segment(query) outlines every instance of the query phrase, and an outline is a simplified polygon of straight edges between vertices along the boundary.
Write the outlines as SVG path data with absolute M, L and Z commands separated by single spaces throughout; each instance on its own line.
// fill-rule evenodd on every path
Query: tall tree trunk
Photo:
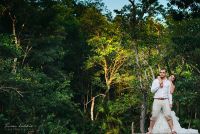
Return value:
M 132 122 L 131 127 L 131 134 L 134 134 L 134 122 Z
M 145 122 L 146 118 L 147 104 L 147 94 L 145 91 L 143 94 L 143 101 L 141 107 L 140 123 L 140 129 L 141 133 L 145 133 Z
M 94 118 L 94 107 L 95 101 L 95 97 L 92 97 L 91 106 L 91 119 L 93 122 Z
M 141 107 L 140 120 L 140 129 L 141 133 L 145 133 L 145 124 L 146 108 L 146 91 L 144 89 L 142 77 L 142 72 L 140 63 L 139 58 L 138 46 L 137 45 L 134 41 L 133 43 L 133 46 L 135 46 L 134 49 L 135 53 L 135 57 L 138 70 L 138 72 L 137 76 L 139 80 L 140 88 L 141 92 L 143 92 L 142 103 Z
M 14 58 L 13 62 L 12 73 L 16 74 L 17 66 L 17 58 Z
M 14 41 L 17 48 L 19 45 L 16 32 L 16 19 L 15 14 L 13 17 L 9 11 L 9 13 L 10 17 L 12 21 L 12 32 L 14 39 Z M 18 58 L 16 56 L 13 61 L 12 73 L 14 73 L 15 75 L 17 68 L 17 62 Z
M 110 93 L 109 95 L 110 89 L 110 84 L 107 84 L 107 89 L 105 93 L 107 99 L 109 100 L 110 99 L 110 95 L 109 97 Z

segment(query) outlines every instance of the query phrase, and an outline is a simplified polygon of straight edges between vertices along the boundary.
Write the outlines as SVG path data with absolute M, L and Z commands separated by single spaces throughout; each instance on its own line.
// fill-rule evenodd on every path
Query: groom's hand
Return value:
M 159 83 L 161 88 L 163 88 L 163 82 L 161 78 L 159 77 L 158 76 Z
M 160 87 L 163 88 L 163 81 L 158 82 L 160 83 Z

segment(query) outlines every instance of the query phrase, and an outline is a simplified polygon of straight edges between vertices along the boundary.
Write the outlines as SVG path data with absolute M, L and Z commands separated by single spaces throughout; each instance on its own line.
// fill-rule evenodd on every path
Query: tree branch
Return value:
M 129 1 L 133 7 L 134 5 L 135 7 L 135 0 L 129 0 Z
M 10 92 L 8 90 L 4 90 L 6 89 L 13 90 L 17 92 L 21 97 L 23 97 L 22 92 L 17 89 L 19 88 L 9 87 L 0 87 L 0 90 L 7 92 Z
M 86 105 L 88 105 L 91 101 L 99 96 L 101 96 L 105 97 L 107 95 L 103 94 L 98 94 L 100 95 L 97 95 L 92 99 L 85 104 Z
M 192 66 L 200 75 L 200 70 L 198 68 L 191 64 L 191 68 Z

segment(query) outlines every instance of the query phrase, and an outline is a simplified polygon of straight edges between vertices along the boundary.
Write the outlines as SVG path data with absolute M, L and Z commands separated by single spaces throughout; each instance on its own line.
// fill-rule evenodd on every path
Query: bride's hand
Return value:
M 172 104 L 170 104 L 170 108 L 172 108 Z

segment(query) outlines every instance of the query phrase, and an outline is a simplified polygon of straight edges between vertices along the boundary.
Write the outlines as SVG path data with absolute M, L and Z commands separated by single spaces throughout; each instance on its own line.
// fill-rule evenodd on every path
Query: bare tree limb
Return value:
M 102 96 L 105 97 L 107 95 L 103 94 L 98 94 L 100 95 L 96 95 L 94 98 L 94 99 L 98 97 L 98 96 Z M 85 104 L 86 105 L 88 105 L 92 100 L 92 99 Z
M 24 56 L 22 61 L 22 65 L 23 65 L 27 56 L 31 50 L 32 48 L 32 46 L 29 47 L 27 44 L 26 50 L 24 52 Z
M 123 88 L 122 90 L 133 89 L 135 88 L 133 87 L 125 87 L 127 88 Z
M 191 64 L 192 69 L 193 67 L 200 75 L 200 70 L 198 68 Z
M 129 1 L 133 7 L 134 5 L 135 7 L 135 0 L 129 0 Z
M 143 63 L 148 65 L 150 70 L 152 76 L 152 80 L 156 79 L 155 78 L 155 75 L 153 70 L 151 66 L 150 64 L 149 66 L 149 63 L 145 60 L 144 59 Z
M 94 118 L 94 111 L 95 99 L 93 96 L 92 98 L 91 101 L 92 99 L 91 108 L 91 119 L 93 122 Z
M 90 108 L 91 115 L 91 119 L 93 122 L 94 118 L 94 111 L 95 99 L 100 96 L 106 97 L 105 96 L 105 94 L 98 94 L 100 95 L 96 95 L 95 97 L 91 97 L 93 98 L 85 104 L 83 105 L 87 106 L 91 101 L 91 110 Z M 96 118 L 95 117 L 95 119 L 96 119 Z
M 9 92 L 9 91 L 5 89 L 7 89 L 16 91 L 21 97 L 23 97 L 22 92 L 17 89 L 19 88 L 9 87 L 0 87 L 0 90 L 7 92 Z

